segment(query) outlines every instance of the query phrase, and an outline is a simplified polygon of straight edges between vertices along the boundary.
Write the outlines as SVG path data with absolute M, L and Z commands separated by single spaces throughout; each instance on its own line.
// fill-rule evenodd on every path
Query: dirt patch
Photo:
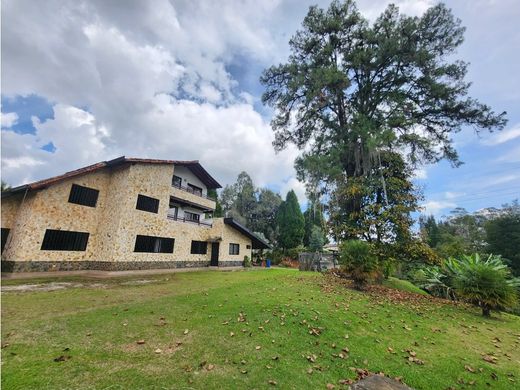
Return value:
M 14 285 L 2 286 L 1 289 L 2 292 L 36 292 L 41 291 L 43 292 L 60 290 L 74 288 L 106 288 L 107 285 L 99 283 L 93 283 L 89 284 L 66 282 L 49 282 L 51 283 L 31 284 L 26 284 Z
M 141 285 L 152 283 L 157 281 L 158 280 L 143 279 L 141 280 L 132 280 L 125 282 L 119 283 L 122 285 L 128 286 Z

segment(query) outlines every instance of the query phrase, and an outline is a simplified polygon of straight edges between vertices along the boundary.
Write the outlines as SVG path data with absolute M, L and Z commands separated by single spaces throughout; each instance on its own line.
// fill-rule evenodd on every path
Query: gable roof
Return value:
M 262 239 L 248 229 L 244 226 L 239 223 L 232 218 L 224 218 L 224 223 L 228 225 L 237 230 L 252 240 L 252 249 L 269 249 L 270 245 Z
M 183 166 L 188 168 L 209 188 L 219 188 L 223 187 L 202 167 L 198 160 L 184 161 L 186 160 L 165 160 L 153 159 L 129 158 L 122 156 L 115 159 L 94 164 L 56 176 L 31 183 L 12 188 L 2 192 L 2 197 L 9 196 L 17 193 L 43 189 L 68 179 L 97 171 L 106 168 L 111 168 L 124 165 L 128 165 L 136 163 L 149 164 L 163 164 Z

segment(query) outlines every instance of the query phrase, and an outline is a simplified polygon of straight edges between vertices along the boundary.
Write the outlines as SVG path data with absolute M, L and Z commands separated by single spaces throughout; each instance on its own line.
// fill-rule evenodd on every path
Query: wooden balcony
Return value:
M 215 200 L 206 196 L 198 191 L 194 191 L 190 188 L 179 186 L 172 186 L 171 194 L 173 197 L 186 202 L 187 203 L 204 210 L 211 211 L 215 210 L 216 204 Z

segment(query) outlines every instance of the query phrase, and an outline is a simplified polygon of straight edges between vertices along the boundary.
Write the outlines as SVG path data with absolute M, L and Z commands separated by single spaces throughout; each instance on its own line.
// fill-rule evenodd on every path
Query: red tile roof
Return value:
M 2 193 L 5 196 L 20 192 L 43 189 L 49 186 L 63 181 L 68 179 L 97 171 L 101 169 L 137 163 L 150 164 L 168 164 L 188 167 L 200 180 L 210 188 L 221 188 L 221 186 L 200 164 L 198 160 L 167 160 L 153 159 L 129 158 L 122 156 L 115 159 L 94 164 L 56 176 L 31 183 L 12 188 Z

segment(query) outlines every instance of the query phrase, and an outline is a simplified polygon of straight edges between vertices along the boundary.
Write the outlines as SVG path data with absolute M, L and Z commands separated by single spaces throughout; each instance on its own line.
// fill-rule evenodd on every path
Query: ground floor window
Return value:
M 191 254 L 206 254 L 207 252 L 207 242 L 201 241 L 192 241 L 191 244 Z
M 5 246 L 7 241 L 7 239 L 9 235 L 10 229 L 6 228 L 1 228 L 1 252 L 3 252 Z
M 239 253 L 239 244 L 231 243 L 229 245 L 229 254 L 232 255 L 238 255 Z
M 186 220 L 190 221 L 199 222 L 200 220 L 200 215 L 198 214 L 185 211 L 184 213 L 185 217 Z
M 81 232 L 60 230 L 47 229 L 44 236 L 41 248 L 41 250 L 52 250 L 75 251 L 85 251 L 88 243 L 89 233 L 85 232 Z
M 159 237 L 142 235 L 137 235 L 135 243 L 134 252 L 160 253 L 173 253 L 174 247 L 174 239 L 172 238 Z

